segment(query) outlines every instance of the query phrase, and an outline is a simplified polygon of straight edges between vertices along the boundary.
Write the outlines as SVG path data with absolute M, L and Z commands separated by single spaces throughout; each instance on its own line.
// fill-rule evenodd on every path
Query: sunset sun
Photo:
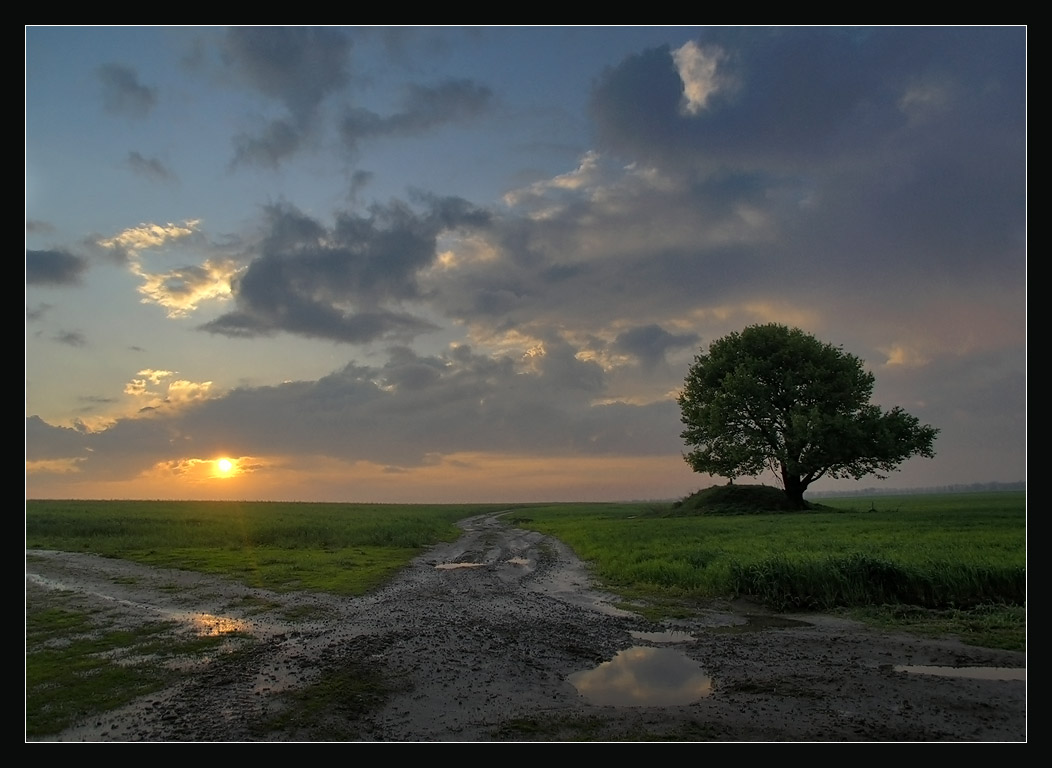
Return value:
M 225 475 L 230 473 L 234 466 L 233 462 L 230 459 L 222 458 L 217 461 L 217 468 L 219 473 Z

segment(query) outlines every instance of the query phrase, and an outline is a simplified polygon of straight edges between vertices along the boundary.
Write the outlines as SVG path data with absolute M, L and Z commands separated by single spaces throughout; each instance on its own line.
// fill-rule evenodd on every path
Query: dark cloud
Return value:
M 298 150 L 314 129 L 319 109 L 326 98 L 343 88 L 348 80 L 348 67 L 351 42 L 343 31 L 333 28 L 280 27 L 239 27 L 228 30 L 223 52 L 224 62 L 252 88 L 279 103 L 286 109 L 289 116 L 271 121 L 257 133 L 244 133 L 234 138 L 235 150 L 234 165 L 245 163 L 274 167 Z
M 434 87 L 415 85 L 409 85 L 402 111 L 388 116 L 382 116 L 361 108 L 348 109 L 341 125 L 343 139 L 349 148 L 354 149 L 360 141 L 371 138 L 420 135 L 436 128 L 452 123 L 463 123 L 484 114 L 493 104 L 493 93 L 486 87 L 469 80 L 461 79 L 446 81 Z
M 174 180 L 175 176 L 158 158 L 148 158 L 136 151 L 129 152 L 126 162 L 129 168 L 135 173 L 144 176 L 153 180 L 164 181 L 169 181 Z
M 359 195 L 374 178 L 375 174 L 372 172 L 361 170 L 357 170 L 352 174 L 350 187 L 349 198 L 352 202 L 357 203 L 359 199 Z
M 266 125 L 258 135 L 240 134 L 234 138 L 235 155 L 231 163 L 232 168 L 242 164 L 252 164 L 264 167 L 275 168 L 284 160 L 294 154 L 300 148 L 304 133 L 303 128 L 285 120 L 275 120 Z
M 720 29 L 706 30 L 697 45 L 716 61 L 716 88 L 696 113 L 683 110 L 684 86 L 670 47 L 656 48 L 631 57 L 605 73 L 596 84 L 592 104 L 600 150 L 635 169 L 617 176 L 596 162 L 515 196 L 532 216 L 506 216 L 495 223 L 491 241 L 498 256 L 437 277 L 436 299 L 450 316 L 500 329 L 547 321 L 576 322 L 590 330 L 626 315 L 658 320 L 707 304 L 782 299 L 801 303 L 828 302 L 831 294 L 859 297 L 859 285 L 893 303 L 915 303 L 933 280 L 972 291 L 1017 284 L 1025 272 L 1026 170 L 1025 31 L 1018 29 Z
M 63 250 L 26 250 L 26 285 L 75 285 L 81 282 L 82 276 L 88 267 L 87 260 Z
M 731 302 L 744 291 L 786 280 L 772 269 L 770 251 L 773 236 L 766 222 L 780 203 L 771 200 L 764 189 L 736 180 L 714 179 L 683 184 L 661 179 L 657 185 L 630 175 L 577 190 L 573 202 L 558 201 L 538 217 L 506 216 L 496 218 L 486 235 L 494 255 L 472 262 L 470 267 L 435 273 L 428 287 L 436 306 L 450 317 L 498 331 L 516 328 L 571 327 L 595 333 L 629 317 L 658 320 L 679 315 L 707 302 Z
M 62 331 L 53 338 L 58 342 L 69 346 L 78 347 L 83 347 L 88 343 L 83 333 L 76 331 Z
M 154 409 L 135 418 L 123 418 L 104 431 L 85 435 L 47 425 L 34 416 L 27 420 L 28 458 L 88 457 L 81 467 L 87 475 L 131 476 L 159 462 L 186 456 L 212 456 L 218 451 L 251 456 L 315 455 L 348 462 L 365 460 L 395 467 L 419 466 L 433 461 L 435 455 L 481 451 L 567 456 L 676 454 L 680 450 L 678 408 L 672 400 L 639 407 L 627 404 L 589 405 L 590 398 L 604 391 L 603 373 L 596 365 L 574 359 L 573 350 L 553 339 L 539 365 L 524 367 L 511 357 L 480 355 L 463 345 L 437 356 L 420 355 L 406 348 L 392 349 L 387 363 L 374 367 L 352 364 L 316 381 L 289 382 L 278 386 L 236 389 L 220 397 L 177 409 Z
M 745 181 L 767 199 L 756 210 L 772 213 L 780 229 L 778 241 L 767 248 L 773 259 L 798 265 L 791 273 L 814 281 L 816 268 L 825 269 L 827 280 L 887 281 L 897 275 L 930 278 L 938 273 L 1003 280 L 1005 257 L 1013 260 L 1009 273 L 1015 278 L 1024 263 L 1020 234 L 1025 230 L 1026 155 L 1025 28 L 858 28 L 707 29 L 697 44 L 699 50 L 718 51 L 714 89 L 704 106 L 692 113 L 682 110 L 684 87 L 670 48 L 654 49 L 629 58 L 605 73 L 594 89 L 592 105 L 600 148 L 628 160 L 650 164 L 695 186 L 719 178 Z M 730 206 L 756 205 L 757 195 L 724 183 L 723 198 Z
M 664 362 L 667 350 L 698 346 L 699 338 L 696 334 L 671 334 L 658 325 L 653 324 L 633 328 L 618 335 L 613 344 L 614 350 L 635 357 L 646 367 L 653 367 Z
M 157 100 L 156 89 L 148 87 L 139 82 L 138 75 L 132 68 L 118 64 L 106 64 L 99 69 L 98 76 L 102 84 L 103 103 L 106 110 L 112 113 L 137 118 L 146 117 L 155 105 Z
M 74 429 L 49 425 L 37 415 L 26 417 L 26 460 L 32 461 L 86 457 L 88 441 L 83 433 Z
M 83 395 L 78 397 L 79 401 L 87 403 L 91 406 L 98 405 L 108 405 L 117 402 L 117 398 L 99 396 L 97 395 Z
M 422 198 L 428 208 L 421 213 L 398 201 L 372 207 L 366 215 L 340 213 L 331 229 L 288 205 L 277 205 L 267 208 L 267 231 L 260 246 L 260 252 L 233 286 L 238 309 L 204 326 L 209 332 L 235 336 L 269 335 L 279 331 L 355 343 L 385 338 L 408 338 L 433 328 L 432 324 L 391 307 L 402 301 L 421 298 L 416 275 L 434 261 L 439 233 L 459 228 L 484 226 L 489 216 L 460 199 Z
M 54 227 L 49 222 L 33 219 L 27 219 L 26 224 L 26 232 L 30 234 L 49 234 L 54 231 Z
M 348 66 L 351 43 L 344 31 L 335 28 L 283 27 L 234 27 L 227 32 L 223 54 L 226 64 L 236 71 L 256 90 L 282 103 L 299 121 L 313 114 L 327 96 L 343 87 L 348 81 Z
M 700 47 L 722 53 L 717 65 L 718 85 L 704 108 L 693 114 L 682 110 L 683 83 L 667 46 L 633 56 L 607 71 L 596 85 L 591 104 L 601 146 L 632 159 L 671 165 L 679 162 L 795 167 L 814 162 L 837 162 L 839 153 L 868 148 L 873 151 L 897 135 L 919 127 L 917 118 L 947 109 L 959 117 L 987 110 L 997 124 L 1021 127 L 1025 90 L 1025 30 L 1021 28 L 982 29 L 710 28 L 701 35 Z M 986 134 L 992 126 L 976 125 L 968 120 L 951 135 Z
M 26 313 L 26 317 L 27 321 L 37 321 L 42 319 L 47 312 L 49 310 L 54 306 L 46 303 L 41 303 L 32 309 L 27 308 Z

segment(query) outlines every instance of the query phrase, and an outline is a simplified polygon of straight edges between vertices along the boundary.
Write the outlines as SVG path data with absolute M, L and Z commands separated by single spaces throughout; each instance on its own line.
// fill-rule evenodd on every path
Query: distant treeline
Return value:
M 859 490 L 827 491 L 819 491 L 809 492 L 808 496 L 812 498 L 822 498 L 868 496 L 901 495 L 910 495 L 934 493 L 958 493 L 1026 491 L 1026 481 L 1017 481 L 1015 482 L 993 482 L 913 488 L 868 488 Z

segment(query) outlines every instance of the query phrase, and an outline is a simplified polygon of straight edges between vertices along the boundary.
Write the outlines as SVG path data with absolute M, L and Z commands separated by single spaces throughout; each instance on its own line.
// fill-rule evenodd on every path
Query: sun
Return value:
M 227 458 L 221 458 L 216 463 L 218 471 L 222 474 L 227 474 L 231 472 L 234 466 L 233 462 Z

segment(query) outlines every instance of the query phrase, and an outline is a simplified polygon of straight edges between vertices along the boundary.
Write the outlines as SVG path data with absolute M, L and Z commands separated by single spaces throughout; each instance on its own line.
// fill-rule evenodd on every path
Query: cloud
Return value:
M 139 82 L 138 75 L 132 68 L 123 65 L 110 63 L 102 66 L 97 73 L 102 85 L 103 102 L 105 109 L 111 113 L 136 118 L 145 118 L 155 105 L 157 100 L 156 89 L 145 86 Z
M 422 355 L 406 348 L 393 348 L 386 363 L 376 366 L 349 365 L 315 381 L 298 381 L 270 387 L 239 388 L 218 396 L 178 398 L 174 381 L 166 398 L 178 407 L 159 408 L 116 420 L 109 428 L 83 435 L 48 425 L 35 416 L 27 420 L 28 458 L 84 458 L 80 470 L 90 476 L 132 477 L 157 463 L 192 456 L 228 455 L 267 457 L 301 454 L 348 462 L 367 461 L 394 467 L 419 467 L 458 452 L 491 452 L 522 455 L 537 453 L 559 456 L 629 456 L 676 455 L 679 450 L 678 408 L 671 399 L 641 407 L 622 403 L 589 405 L 604 392 L 604 374 L 599 366 L 576 358 L 571 346 L 554 338 L 533 358 L 479 355 L 463 344 L 441 355 Z M 145 370 L 139 380 L 141 390 L 149 387 L 150 377 Z
M 26 250 L 26 285 L 46 285 L 55 286 L 79 284 L 88 266 L 87 260 L 63 250 Z
M 360 141 L 368 138 L 415 136 L 448 124 L 467 122 L 487 112 L 493 103 L 493 95 L 489 88 L 470 80 L 459 79 L 446 81 L 436 86 L 408 85 L 402 111 L 384 117 L 362 108 L 348 109 L 341 124 L 341 135 L 348 148 L 355 149 Z
M 814 164 L 838 163 L 845 153 L 868 151 L 881 155 L 894 147 L 905 151 L 936 136 L 973 143 L 1010 124 L 1022 126 L 1025 97 L 1025 28 L 922 29 L 878 28 L 710 28 L 675 52 L 663 46 L 630 57 L 606 71 L 595 85 L 591 105 L 601 149 L 632 160 L 661 165 L 667 169 L 723 166 L 800 171 Z M 923 124 L 909 120 L 903 105 L 933 104 L 936 83 L 944 120 Z M 716 91 L 706 90 L 710 78 L 690 73 L 687 63 L 702 61 L 712 68 Z M 692 84 L 707 94 L 704 109 L 689 110 Z M 952 108 L 943 100 L 952 92 L 960 99 Z M 974 122 L 979 111 L 993 123 Z M 725 94 L 722 83 L 734 84 Z
M 762 291 L 776 275 L 788 291 L 809 291 L 809 285 L 865 286 L 905 297 L 935 278 L 1007 286 L 1021 274 L 1025 264 L 1026 156 L 1025 28 L 922 29 L 712 28 L 683 50 L 722 51 L 715 70 L 718 86 L 696 112 L 683 111 L 685 81 L 675 52 L 665 46 L 629 56 L 598 78 L 590 101 L 600 156 L 652 174 L 679 188 L 663 195 L 673 205 L 668 214 L 653 209 L 654 196 L 641 190 L 635 222 L 656 222 L 650 229 L 682 234 L 681 258 L 710 266 L 709 275 L 726 289 L 746 278 Z M 734 248 L 734 235 L 767 234 L 736 255 L 746 269 L 737 269 L 727 253 L 714 264 L 715 248 Z M 735 212 L 712 227 L 709 211 Z M 720 247 L 713 236 L 719 230 L 731 235 Z M 685 246 L 690 235 L 699 244 L 691 256 Z M 691 205 L 700 211 L 693 224 L 686 216 Z M 660 261 L 663 248 L 650 249 Z
M 289 121 L 283 120 L 274 120 L 265 126 L 258 135 L 241 134 L 234 138 L 235 156 L 232 162 L 232 167 L 244 164 L 252 164 L 264 167 L 277 168 L 281 162 L 299 150 L 303 137 L 303 130 Z
M 689 115 L 696 115 L 706 107 L 709 100 L 723 85 L 718 74 L 718 68 L 725 55 L 720 47 L 703 48 L 693 41 L 689 41 L 671 52 L 677 71 L 683 83 L 683 97 L 682 111 Z
M 266 28 L 232 28 L 227 34 L 221 55 L 226 66 L 241 82 L 279 107 L 281 113 L 264 119 L 257 127 L 238 133 L 234 138 L 233 168 L 245 164 L 276 168 L 324 133 L 327 105 L 352 84 L 351 62 L 352 42 L 346 31 L 334 28 L 274 27 Z M 361 141 L 375 138 L 418 136 L 449 124 L 463 124 L 489 111 L 494 101 L 490 88 L 468 79 L 449 79 L 433 85 L 409 84 L 404 87 L 399 110 L 386 116 L 359 106 L 345 106 L 338 128 L 343 144 L 355 151 Z
M 348 66 L 351 43 L 344 31 L 330 27 L 233 27 L 227 33 L 223 50 L 224 62 L 252 87 L 261 93 L 280 102 L 298 119 L 309 118 L 328 95 L 342 88 L 348 81 Z
M 160 272 L 152 271 L 143 264 L 146 252 L 168 249 L 175 245 L 190 242 L 200 246 L 200 220 L 189 220 L 179 224 L 165 224 L 145 223 L 124 230 L 111 238 L 97 238 L 94 243 L 113 257 L 126 264 L 131 272 L 141 279 L 142 283 L 138 289 L 143 303 L 154 304 L 164 307 L 171 318 L 183 317 L 196 310 L 200 303 L 210 300 L 225 300 L 231 297 L 231 283 L 242 268 L 235 260 L 222 257 L 208 258 L 200 265 L 191 265 Z
M 158 393 L 150 390 L 149 385 L 157 386 L 164 380 L 174 376 L 176 372 L 167 370 L 147 369 L 138 371 L 137 376 L 142 378 L 133 378 L 125 385 L 124 390 L 125 394 L 138 397 L 145 396 L 158 396 Z
M 156 304 L 165 308 L 169 318 L 184 317 L 198 308 L 199 303 L 210 300 L 229 300 L 232 296 L 232 284 L 236 276 L 243 268 L 233 260 L 206 260 L 203 265 L 182 267 L 162 273 L 150 273 L 140 268 L 135 271 L 145 282 L 137 289 L 143 296 L 142 302 Z
M 26 224 L 26 232 L 29 234 L 50 234 L 55 230 L 54 226 L 48 222 L 35 219 L 27 219 Z
M 53 426 L 48 424 L 39 417 L 34 415 L 26 418 L 26 461 L 39 461 L 74 458 L 82 458 L 86 457 L 87 442 L 83 433 L 73 428 Z
M 669 349 L 688 348 L 692 349 L 698 346 L 699 337 L 694 333 L 678 334 L 671 334 L 658 325 L 652 324 L 632 328 L 619 334 L 614 342 L 613 347 L 616 351 L 636 357 L 645 367 L 652 367 L 664 362 L 666 353 Z
M 371 207 L 366 215 L 342 212 L 330 228 L 289 205 L 273 205 L 266 208 L 267 231 L 259 247 L 259 253 L 233 285 L 237 309 L 202 327 L 210 332 L 234 336 L 269 335 L 280 331 L 347 342 L 364 342 L 382 338 L 409 338 L 435 326 L 397 308 L 402 302 L 421 298 L 417 275 L 435 261 L 438 235 L 453 229 L 484 227 L 490 219 L 486 213 L 457 198 L 419 198 L 426 210 L 419 212 L 400 201 Z
M 766 284 L 774 289 L 785 278 L 772 269 L 771 249 L 778 244 L 781 202 L 760 186 L 727 179 L 688 180 L 647 167 L 611 168 L 600 155 L 588 154 L 576 170 L 507 194 L 504 201 L 514 206 L 487 229 L 450 244 L 438 267 L 427 273 L 425 291 L 436 308 L 478 334 L 517 332 L 536 337 L 549 325 L 576 329 L 577 333 L 602 335 L 608 343 L 624 330 L 625 318 L 634 318 L 636 325 L 658 324 L 670 328 L 700 307 L 730 304 Z
M 275 167 L 298 150 L 314 130 L 322 103 L 348 83 L 348 67 L 351 42 L 343 31 L 335 28 L 283 27 L 236 27 L 228 30 L 223 49 L 223 58 L 227 66 L 251 88 L 281 105 L 286 112 L 286 116 L 269 121 L 257 132 L 241 134 L 234 138 L 235 149 L 234 166 L 245 163 Z
M 54 337 L 57 342 L 74 347 L 83 347 L 88 343 L 83 333 L 76 331 L 62 331 Z
M 48 311 L 53 308 L 54 305 L 43 303 L 39 303 L 34 309 L 27 308 L 26 313 L 26 320 L 32 322 L 41 320 Z
M 194 235 L 198 231 L 200 220 L 187 220 L 180 225 L 169 223 L 165 224 L 143 223 L 136 227 L 126 229 L 111 238 L 101 238 L 96 241 L 98 245 L 116 255 L 122 260 L 137 260 L 142 250 L 161 248 Z
M 134 173 L 156 181 L 171 181 L 175 180 L 175 176 L 158 158 L 148 158 L 136 151 L 129 152 L 126 162 L 128 166 Z
M 530 211 L 531 215 L 536 218 L 545 218 L 560 208 L 569 200 L 573 199 L 573 194 L 581 190 L 598 186 L 603 180 L 599 153 L 590 150 L 581 159 L 577 168 L 570 172 L 558 175 L 553 178 L 537 181 L 524 188 L 511 190 L 504 195 L 503 200 L 507 205 Z M 562 196 L 561 191 L 567 193 Z

